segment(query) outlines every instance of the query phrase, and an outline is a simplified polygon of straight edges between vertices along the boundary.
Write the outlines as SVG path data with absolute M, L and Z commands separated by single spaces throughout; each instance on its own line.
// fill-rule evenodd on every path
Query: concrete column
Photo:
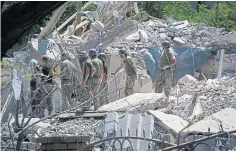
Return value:
M 223 64 L 224 54 L 225 50 L 223 49 L 219 50 L 221 51 L 220 54 L 220 59 L 218 71 L 217 78 L 217 80 L 220 80 L 221 78 L 223 68 Z

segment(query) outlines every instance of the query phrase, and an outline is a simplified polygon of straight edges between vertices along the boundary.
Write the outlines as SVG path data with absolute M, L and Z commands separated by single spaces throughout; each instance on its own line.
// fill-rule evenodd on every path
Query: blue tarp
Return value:
M 210 56 L 210 54 L 208 50 L 203 48 L 173 48 L 175 53 L 177 62 L 176 66 L 175 79 L 178 80 L 183 77 L 183 76 L 188 74 L 193 76 L 194 74 L 194 69 L 195 71 L 199 68 L 206 63 L 207 60 Z M 143 57 L 144 60 L 148 71 L 153 82 L 157 77 L 158 71 L 158 66 L 159 60 L 162 50 L 159 48 L 149 48 L 148 50 Z

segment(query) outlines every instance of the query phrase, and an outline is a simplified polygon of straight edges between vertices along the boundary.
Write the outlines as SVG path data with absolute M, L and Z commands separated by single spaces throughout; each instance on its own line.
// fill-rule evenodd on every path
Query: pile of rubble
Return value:
M 63 121 L 55 121 L 55 123 L 51 124 L 50 127 L 44 128 L 40 131 L 40 135 L 41 137 L 50 136 L 59 136 L 63 135 L 74 136 L 74 135 L 78 136 L 80 135 L 85 136 L 90 136 L 92 142 L 100 139 L 99 136 L 100 135 L 104 132 L 100 131 L 103 130 L 103 120 L 98 120 L 91 118 L 92 119 L 77 118 L 79 119 L 70 120 L 62 122 Z
M 176 47 L 189 47 L 193 48 L 200 47 L 211 47 L 215 50 L 219 50 L 219 48 L 224 48 L 229 50 L 235 48 L 236 48 L 236 44 L 229 41 L 226 43 L 217 43 L 217 41 L 225 39 L 223 35 L 229 34 L 233 35 L 236 32 L 228 32 L 223 28 L 209 27 L 205 24 L 201 23 L 191 24 L 187 21 L 177 21 L 173 23 L 169 24 L 164 20 L 156 19 L 154 20 L 150 20 L 146 22 L 138 23 L 138 31 L 124 38 L 120 38 L 115 41 L 119 43 L 113 44 L 112 42 L 111 46 L 120 48 L 125 46 L 130 48 L 134 50 L 138 47 L 161 46 L 161 42 L 167 40 L 171 42 Z
M 69 26 L 64 34 L 59 36 L 55 31 L 48 40 L 56 46 L 56 52 L 57 56 L 53 58 L 56 60 L 60 57 L 60 51 L 68 50 L 75 59 L 78 52 L 84 50 L 88 50 L 92 48 L 100 47 L 109 54 L 117 53 L 120 48 L 124 48 L 129 50 L 138 67 L 139 77 L 139 82 L 143 79 L 149 78 L 146 72 L 146 68 L 145 63 L 139 50 L 143 48 L 149 48 L 153 47 L 157 48 L 161 47 L 161 43 L 166 40 L 171 41 L 173 48 L 183 47 L 190 48 L 203 47 L 218 51 L 219 49 L 236 50 L 236 43 L 229 40 L 224 41 L 224 39 L 234 39 L 236 32 L 227 32 L 222 28 L 209 27 L 203 23 L 192 24 L 187 21 L 178 21 L 170 22 L 166 20 L 162 20 L 151 17 L 152 19 L 146 22 L 140 22 L 128 20 L 118 25 L 105 25 L 101 21 L 96 21 L 92 24 L 88 31 L 82 32 L 76 36 L 73 31 L 81 29 L 82 27 L 78 28 L 73 25 Z M 136 115 L 139 114 L 153 113 L 149 110 L 156 110 L 155 115 L 162 115 L 168 112 L 168 116 L 175 116 L 171 119 L 181 119 L 185 124 L 183 127 L 187 126 L 189 122 L 194 123 L 199 121 L 206 117 L 211 115 L 226 108 L 236 108 L 236 80 L 235 75 L 229 74 L 230 76 L 222 78 L 222 81 L 212 80 L 198 81 L 193 77 L 188 75 L 184 76 L 172 90 L 171 95 L 171 101 L 168 107 L 163 109 L 165 103 L 163 94 L 153 93 L 137 93 L 127 97 L 108 104 L 101 107 L 99 110 L 104 111 L 118 111 Z M 105 132 L 104 119 L 96 120 L 92 118 L 76 118 L 76 119 L 64 121 L 56 120 L 52 122 L 49 120 L 47 124 L 41 122 L 33 128 L 37 132 L 40 137 L 66 135 L 70 136 L 77 135 L 83 135 L 90 136 L 92 142 L 102 139 Z M 155 123 L 153 134 L 156 138 L 159 134 L 164 135 L 170 132 L 162 127 L 159 121 Z M 2 132 L 2 136 L 9 137 L 9 129 L 7 124 L 3 124 Z M 32 47 L 37 50 L 37 39 L 31 39 Z M 17 58 L 27 65 L 26 61 L 22 59 L 24 54 Z M 10 127 L 13 132 L 13 126 L 10 122 Z M 85 20 L 81 23 L 89 24 Z M 120 120 L 124 115 L 119 115 Z M 174 126 L 178 127 L 178 133 L 181 126 Z M 227 38 L 227 36 L 232 36 L 231 38 Z M 35 120 L 40 120 L 35 118 L 31 122 Z M 151 128 L 150 131 L 150 139 L 151 137 Z M 30 135 L 32 136 L 33 130 Z
M 173 88 L 172 93 L 172 102 L 169 106 L 169 109 L 175 114 L 187 120 L 192 120 L 193 123 L 200 120 L 203 118 L 213 114 L 225 108 L 236 108 L 236 82 L 235 84 L 236 79 L 235 75 L 231 74 L 231 77 L 223 77 L 221 81 L 214 80 L 210 79 L 206 81 L 197 81 L 195 78 L 188 75 L 179 80 L 179 84 Z M 196 110 L 196 105 L 198 109 L 197 114 L 198 115 L 194 115 L 194 110 Z

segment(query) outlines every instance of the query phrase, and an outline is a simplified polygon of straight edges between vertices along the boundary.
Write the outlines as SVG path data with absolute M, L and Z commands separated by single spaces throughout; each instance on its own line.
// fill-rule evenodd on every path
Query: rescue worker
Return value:
M 51 70 L 52 68 L 49 62 L 49 58 L 47 56 L 43 56 L 42 58 L 41 73 L 42 71 L 41 77 L 42 81 L 42 85 L 40 89 L 41 95 L 42 93 L 42 97 L 41 101 L 43 101 L 41 105 L 40 106 L 40 111 L 39 116 L 40 118 L 45 117 L 45 114 L 44 114 L 46 107 L 48 111 L 48 115 L 51 115 L 52 113 L 53 108 L 52 97 L 52 92 L 54 87 L 53 78 Z M 46 97 L 46 101 L 45 99 Z
M 161 56 L 160 55 L 159 65 L 158 78 L 157 76 L 155 87 L 155 93 L 162 93 L 164 88 L 164 94 L 165 94 L 167 98 L 166 100 L 167 102 L 165 103 L 168 103 L 171 90 L 172 81 L 173 79 L 176 62 L 175 53 L 174 55 L 174 51 L 171 47 L 170 49 L 170 42 L 166 41 L 167 42 L 163 42 L 162 45 L 163 50 Z
M 92 74 L 92 77 L 89 77 L 88 82 L 88 86 L 87 84 L 88 90 L 92 92 L 93 97 L 96 97 L 93 100 L 94 110 L 97 110 L 100 106 L 99 97 L 97 95 L 100 89 L 101 83 L 102 83 L 102 79 L 103 69 L 102 70 L 103 65 L 101 60 L 97 58 L 97 53 L 95 49 L 91 49 L 89 52 L 89 56 L 91 59 L 92 64 L 95 68 L 95 69 Z
M 100 91 L 101 91 L 100 98 L 99 97 L 100 103 L 101 107 L 102 106 L 109 103 L 108 92 L 108 83 L 107 79 L 108 73 L 108 67 L 106 63 L 106 55 L 103 53 L 99 53 L 98 57 L 102 62 L 103 64 L 102 69 L 103 67 L 103 72 L 102 83 Z
M 92 64 L 91 60 L 88 55 L 87 52 L 83 51 L 81 52 L 80 52 L 79 56 L 79 60 L 81 67 L 82 73 L 83 75 L 81 88 L 80 86 L 79 88 L 80 102 L 83 102 L 88 101 L 91 96 L 91 95 L 87 87 L 88 82 L 89 80 L 87 79 L 91 79 L 93 74 L 96 70 L 94 66 Z M 91 102 L 88 102 L 84 104 L 83 110 L 88 110 L 90 108 L 91 104 Z
M 134 90 L 135 80 L 137 80 L 137 71 L 136 66 L 133 60 L 129 55 L 128 57 L 128 54 L 126 50 L 120 50 L 119 53 L 119 55 L 123 61 L 120 67 L 119 66 L 115 73 L 111 73 L 114 75 L 118 72 L 124 67 L 125 67 L 126 79 L 126 83 L 124 91 L 125 96 L 128 96 L 134 93 Z
M 74 65 L 69 59 L 69 56 L 65 53 L 63 53 L 62 56 L 61 61 L 62 61 L 60 65 L 61 69 L 60 78 L 61 76 L 61 87 L 62 91 L 63 105 L 63 110 L 65 110 L 69 109 L 69 106 L 73 106 L 72 99 L 72 94 L 74 90 L 75 74 L 77 70 Z
M 34 59 L 32 59 L 29 64 L 30 72 L 31 70 L 32 76 L 30 81 L 31 99 L 31 106 L 33 117 L 37 117 L 39 114 L 39 110 L 38 105 L 40 104 L 41 100 L 41 94 L 39 90 L 37 90 L 37 86 L 39 85 L 40 79 L 38 76 L 39 72 L 39 66 L 38 61 L 37 61 Z

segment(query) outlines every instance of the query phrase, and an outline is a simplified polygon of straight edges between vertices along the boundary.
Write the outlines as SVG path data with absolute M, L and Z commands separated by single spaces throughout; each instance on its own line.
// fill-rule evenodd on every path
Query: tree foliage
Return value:
M 170 1 L 166 2 L 162 1 L 142 1 L 144 2 L 139 2 L 139 6 L 140 10 L 145 11 L 151 15 L 158 18 L 163 18 L 165 15 L 169 17 L 173 18 L 177 20 L 187 20 L 194 23 L 200 22 L 205 23 L 210 26 L 219 27 L 223 27 L 227 30 L 231 31 L 232 30 L 236 30 L 236 2 L 223 2 L 217 3 L 216 1 L 214 5 L 212 8 L 208 9 L 206 5 L 203 4 L 199 5 L 199 9 L 198 11 L 193 9 L 189 1 Z

